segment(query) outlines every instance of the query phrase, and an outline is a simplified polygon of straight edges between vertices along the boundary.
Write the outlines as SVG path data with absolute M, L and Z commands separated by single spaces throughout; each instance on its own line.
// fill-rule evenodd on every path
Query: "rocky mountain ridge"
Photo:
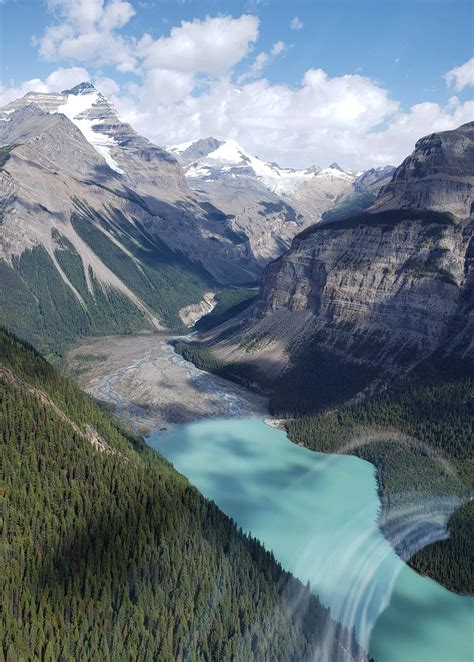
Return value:
M 315 225 L 296 236 L 290 250 L 266 268 L 258 300 L 251 310 L 252 320 L 234 320 L 244 325 L 234 338 L 215 341 L 219 357 L 256 364 L 269 375 L 276 375 L 288 365 L 289 353 L 309 342 L 332 357 L 335 365 L 340 361 L 377 368 L 379 373 L 396 374 L 408 370 L 416 363 L 442 347 L 470 360 L 474 357 L 472 334 L 474 328 L 473 283 L 474 217 L 468 215 L 473 201 L 474 157 L 470 143 L 471 125 L 465 125 L 449 134 L 435 134 L 419 141 L 414 153 L 398 168 L 391 183 L 381 191 L 371 212 Z M 411 163 L 426 163 L 423 175 Z M 393 209 L 396 200 L 402 200 L 402 209 Z M 422 200 L 428 209 L 420 210 L 415 207 Z M 456 217 L 456 212 L 465 213 L 464 218 Z M 443 198 L 444 211 L 438 211 Z
M 56 168 L 60 167 L 73 177 L 87 177 L 87 181 L 101 186 L 105 196 L 110 193 L 141 207 L 140 217 L 148 217 L 147 230 L 169 246 L 170 250 L 185 253 L 193 262 L 207 270 L 217 281 L 234 283 L 254 281 L 262 269 L 255 259 L 244 237 L 234 232 L 225 213 L 199 198 L 189 187 L 181 167 L 171 155 L 135 132 L 132 127 L 120 120 L 112 104 L 88 82 L 62 93 L 30 93 L 0 110 L 0 146 L 13 146 L 9 153 L 11 169 L 17 149 L 26 144 L 31 145 L 38 140 L 48 116 L 68 118 L 57 138 L 49 131 L 50 148 L 48 152 Z M 84 163 L 86 144 L 93 149 L 93 167 Z M 72 153 L 67 144 L 82 139 L 83 146 Z M 94 210 L 95 200 L 84 200 Z M 44 173 L 35 169 L 40 180 Z M 40 168 L 46 167 L 44 158 Z M 46 206 L 38 197 L 37 202 Z M 69 158 L 62 158 L 68 152 Z
M 332 182 L 333 190 L 327 191 L 331 200 L 335 199 L 346 194 L 348 188 L 354 192 L 378 191 L 395 170 L 392 165 L 360 172 L 345 170 L 338 164 L 334 162 L 323 168 L 313 165 L 304 169 L 284 168 L 273 162 L 268 162 L 250 153 L 233 139 L 219 140 L 213 137 L 206 138 L 168 147 L 167 149 L 182 164 L 188 181 L 193 188 L 198 188 L 203 183 L 223 181 L 229 186 L 253 188 L 262 191 L 274 193 L 290 200 L 307 183 L 312 182 L 314 190 L 320 189 L 323 193 Z
M 474 160 L 474 121 L 463 125 L 455 130 L 430 134 L 420 139 L 416 144 L 414 152 L 406 158 L 396 171 L 391 181 L 383 187 L 374 205 L 374 209 L 378 210 L 407 208 L 432 209 L 438 211 L 449 211 L 458 218 L 464 218 L 473 212 L 472 202 L 474 194 L 473 164 Z
M 251 154 L 233 139 L 221 140 L 211 137 L 167 148 L 183 166 L 187 181 L 192 189 L 228 215 L 232 228 L 238 233 L 248 238 L 250 249 L 262 266 L 288 249 L 294 236 L 300 231 L 325 217 L 325 213 L 345 213 L 349 210 L 365 209 L 371 205 L 378 191 L 390 178 L 395 169 L 390 166 L 361 173 L 343 170 L 336 162 L 325 168 L 314 166 L 299 170 L 282 167 L 275 163 L 267 162 Z

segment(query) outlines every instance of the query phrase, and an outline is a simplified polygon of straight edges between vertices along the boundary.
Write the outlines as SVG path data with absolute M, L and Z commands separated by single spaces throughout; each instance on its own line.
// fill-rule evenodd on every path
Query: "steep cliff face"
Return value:
M 319 325 L 350 325 L 356 330 L 379 331 L 390 335 L 385 341 L 390 344 L 412 345 L 423 351 L 430 350 L 446 336 L 451 321 L 457 310 L 465 283 L 464 269 L 467 247 L 467 233 L 463 225 L 458 226 L 435 217 L 419 220 L 416 214 L 402 214 L 408 217 L 390 227 L 390 219 L 383 215 L 353 225 L 341 223 L 339 227 L 314 229 L 305 236 L 296 239 L 291 251 L 268 268 L 261 293 L 260 311 L 265 315 L 280 309 L 311 312 Z
M 471 212 L 474 188 L 474 122 L 470 122 L 455 130 L 432 134 L 422 138 L 417 143 L 414 151 L 397 169 L 392 180 L 381 190 L 373 209 L 378 210 L 397 208 L 407 208 L 430 209 L 441 211 L 448 211 L 460 218 L 468 216 Z
M 469 216 L 473 200 L 474 151 L 473 147 L 474 127 L 473 122 L 454 131 L 431 135 L 418 141 L 415 151 L 396 171 L 391 183 L 382 189 L 371 212 L 314 225 L 296 236 L 289 251 L 266 267 L 259 297 L 253 308 L 251 322 L 243 320 L 236 340 L 217 342 L 217 352 L 223 357 L 256 363 L 269 374 L 276 374 L 288 364 L 289 353 L 309 342 L 343 361 L 368 365 L 389 373 L 402 372 L 441 347 L 465 357 L 473 357 L 473 238 L 474 216 Z
M 317 224 L 296 236 L 289 251 L 266 267 L 258 299 L 252 308 L 206 336 L 220 363 L 195 346 L 188 352 L 218 371 L 251 385 L 255 382 L 269 391 L 271 412 L 285 423 L 289 438 L 316 451 L 356 455 L 375 464 L 381 498 L 380 528 L 402 558 L 410 558 L 410 566 L 453 590 L 466 593 L 472 590 L 470 579 L 471 546 L 472 513 L 469 509 L 472 480 L 468 467 L 472 430 L 472 379 L 474 359 L 474 214 L 468 215 L 473 201 L 469 180 L 474 160 L 470 140 L 463 138 L 467 128 L 462 126 L 457 136 L 448 138 L 456 146 L 447 151 L 444 135 L 427 139 L 437 154 L 426 158 L 423 177 L 413 164 L 425 150 L 425 141 L 418 142 L 417 153 L 399 168 L 392 183 L 379 195 L 377 210 Z M 422 211 L 409 205 L 432 207 Z
M 432 212 L 408 212 L 390 211 L 377 214 L 364 214 L 346 220 L 314 226 L 296 237 L 290 251 L 267 267 L 258 300 L 253 310 L 253 319 L 233 345 L 226 341 L 218 344 L 218 354 L 256 363 L 271 373 L 278 372 L 288 363 L 288 347 L 316 339 L 318 346 L 348 361 L 360 362 L 394 372 L 406 369 L 448 341 L 461 354 L 472 352 L 467 327 L 472 306 L 472 276 L 469 264 L 472 241 L 473 221 L 455 223 L 451 216 Z

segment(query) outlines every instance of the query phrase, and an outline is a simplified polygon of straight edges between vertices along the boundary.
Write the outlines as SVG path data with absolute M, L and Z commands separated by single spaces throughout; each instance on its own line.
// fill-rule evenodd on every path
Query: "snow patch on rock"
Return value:
M 59 106 L 56 112 L 62 113 L 68 117 L 81 131 L 86 139 L 103 157 L 110 168 L 121 175 L 125 172 L 118 165 L 111 155 L 111 148 L 116 144 L 113 138 L 105 134 L 100 132 L 98 128 L 103 122 L 96 119 L 92 120 L 87 118 L 87 113 L 99 100 L 100 94 L 95 90 L 80 94 L 68 94 L 65 103 Z

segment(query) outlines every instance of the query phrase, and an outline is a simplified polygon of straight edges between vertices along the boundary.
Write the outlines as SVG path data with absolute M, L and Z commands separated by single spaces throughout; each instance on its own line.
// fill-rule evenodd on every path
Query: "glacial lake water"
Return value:
M 473 618 L 474 599 L 453 594 L 428 578 L 421 577 L 402 562 L 376 526 L 379 503 L 374 466 L 355 457 L 315 453 L 290 442 L 282 431 L 269 427 L 257 419 L 213 419 L 193 423 L 150 436 L 147 442 L 162 454 L 206 496 L 213 500 L 247 532 L 258 538 L 285 568 L 305 582 L 309 580 L 313 590 L 330 609 L 333 617 L 350 627 L 355 627 L 359 641 L 380 662 L 469 662 L 474 659 Z

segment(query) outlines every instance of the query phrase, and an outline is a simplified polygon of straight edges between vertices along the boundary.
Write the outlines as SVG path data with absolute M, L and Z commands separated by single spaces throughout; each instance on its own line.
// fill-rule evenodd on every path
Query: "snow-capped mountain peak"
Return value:
M 277 164 L 265 161 L 251 154 L 234 139 L 228 139 L 223 141 L 212 138 L 205 139 L 173 146 L 168 149 L 181 163 L 185 169 L 187 177 L 191 182 L 198 180 L 207 182 L 226 179 L 230 185 L 235 185 L 244 181 L 247 186 L 253 181 L 253 185 L 280 195 L 291 195 L 303 184 L 319 174 L 319 168 L 313 167 L 302 170 L 281 167 Z
M 229 164 L 238 165 L 249 162 L 249 157 L 239 143 L 233 139 L 228 139 L 218 145 L 216 149 L 208 154 L 207 158 Z
M 209 136 L 208 138 L 191 141 L 175 145 L 167 148 L 168 152 L 172 153 L 180 162 L 184 166 L 206 156 L 218 148 L 224 142 Z
M 81 131 L 88 141 L 105 160 L 109 167 L 117 173 L 123 174 L 123 170 L 118 165 L 111 152 L 124 132 L 124 128 L 128 126 L 121 122 L 114 107 L 94 86 L 91 82 L 84 82 L 64 92 L 51 93 L 29 92 L 23 97 L 9 104 L 1 111 L 2 117 L 8 118 L 8 114 L 33 103 L 47 113 L 61 113 L 67 116 Z M 130 126 L 127 130 L 133 131 Z
M 123 170 L 119 166 L 111 154 L 111 148 L 117 143 L 111 123 L 116 123 L 120 121 L 113 105 L 89 82 L 84 82 L 70 90 L 66 90 L 62 94 L 65 98 L 65 102 L 58 107 L 56 111 L 64 114 L 79 128 L 88 141 L 104 158 L 109 167 L 119 174 L 123 174 Z
M 93 93 L 98 92 L 91 81 L 84 81 L 70 89 L 62 91 L 62 93 L 67 95 L 71 94 L 76 95 L 80 95 Z

